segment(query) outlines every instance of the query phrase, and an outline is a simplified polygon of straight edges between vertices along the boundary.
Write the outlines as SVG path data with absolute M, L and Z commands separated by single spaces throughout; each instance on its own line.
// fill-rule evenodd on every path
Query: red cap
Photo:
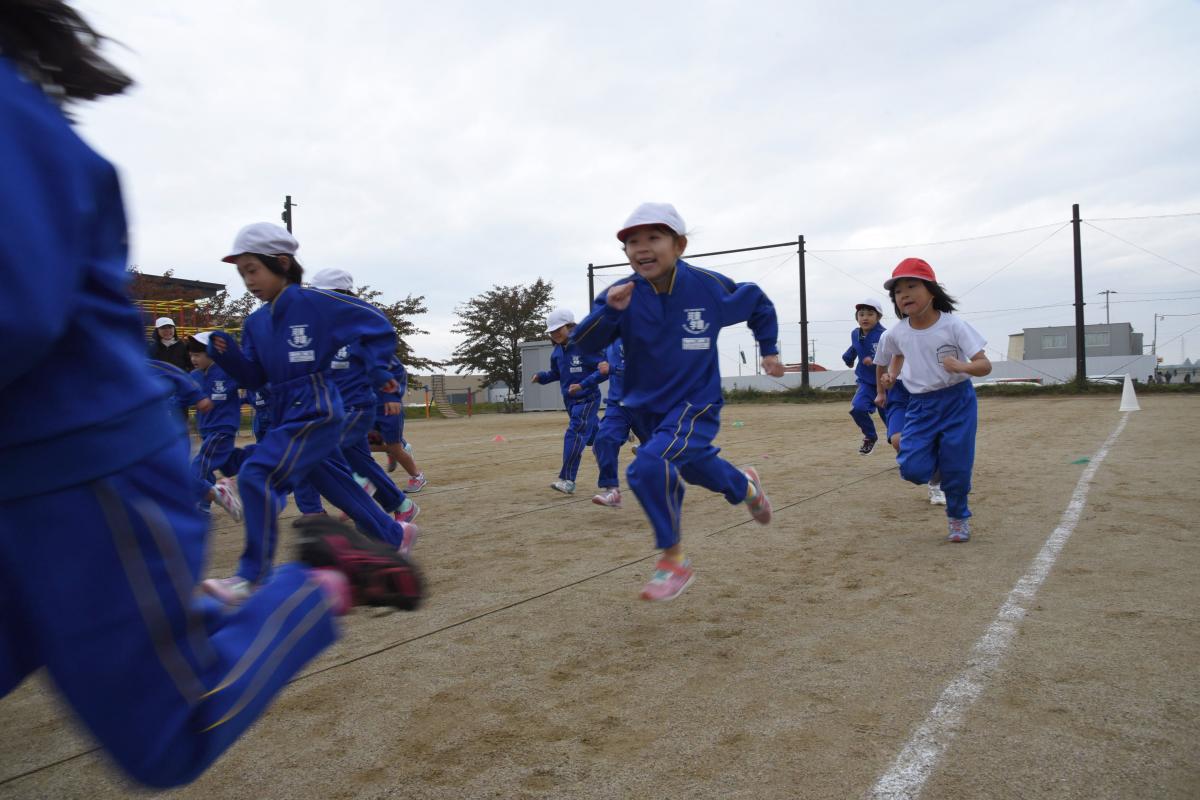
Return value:
M 884 282 L 884 289 L 890 292 L 896 281 L 902 278 L 912 278 L 936 283 L 937 279 L 931 266 L 921 258 L 905 258 L 894 269 L 891 278 Z

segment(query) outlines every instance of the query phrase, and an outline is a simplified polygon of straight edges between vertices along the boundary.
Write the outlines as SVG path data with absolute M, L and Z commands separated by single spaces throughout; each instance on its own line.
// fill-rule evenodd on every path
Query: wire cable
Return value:
M 1136 249 L 1195 275 L 1200 275 L 1200 271 L 1193 269 L 1152 251 L 1095 225 L 1090 222 L 1086 222 L 1090 227 Z
M 1064 223 L 1054 222 L 1032 227 L 957 239 L 929 242 L 871 247 L 811 250 L 805 250 L 809 253 L 838 253 L 865 252 L 939 246 L 996 238 L 1034 231 L 1056 226 L 1070 225 L 1070 220 Z

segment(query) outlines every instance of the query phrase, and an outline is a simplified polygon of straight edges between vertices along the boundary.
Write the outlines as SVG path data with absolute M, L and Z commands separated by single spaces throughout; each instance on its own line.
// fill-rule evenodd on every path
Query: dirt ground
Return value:
M 856 798 L 865 796 L 926 716 L 1062 516 L 1084 467 L 1120 420 L 1117 397 L 982 400 L 970 544 L 946 544 L 944 512 L 929 505 L 923 489 L 900 481 L 888 447 L 860 458 L 854 427 L 842 405 L 727 406 L 718 443 L 733 462 L 758 466 L 777 510 L 774 524 L 762 529 L 721 498 L 692 486 L 685 501 L 684 536 L 699 577 L 674 603 L 650 604 L 636 598 L 655 561 L 648 525 L 630 493 L 622 511 L 590 504 L 597 467 L 586 452 L 575 498 L 548 489 L 558 467 L 563 415 L 548 413 L 409 422 L 408 433 L 431 484 L 418 496 L 425 533 L 415 552 L 431 584 L 427 607 L 410 614 L 357 610 L 345 620 L 344 636 L 287 689 L 258 724 L 196 784 L 170 795 L 189 798 Z M 1194 798 L 1200 796 L 1200 425 L 1200 397 L 1144 397 L 1095 477 L 1082 518 L 1019 627 L 1017 635 L 924 788 L 924 798 Z M 0 798 L 117 798 L 134 792 L 76 727 L 39 675 L 0 702 Z M 229 575 L 241 545 L 241 530 L 216 511 L 211 574 Z

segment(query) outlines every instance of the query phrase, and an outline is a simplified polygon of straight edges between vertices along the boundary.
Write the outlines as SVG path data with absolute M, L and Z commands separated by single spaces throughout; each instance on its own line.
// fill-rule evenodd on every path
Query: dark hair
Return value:
M 193 336 L 189 336 L 186 340 L 186 348 L 189 353 L 207 353 L 207 346 Z
M 92 100 L 102 96 L 120 94 L 133 83 L 132 78 L 99 54 L 99 47 L 107 39 L 99 34 L 73 9 L 60 0 L 1 0 L 0 5 L 0 52 L 30 79 L 38 83 L 46 94 L 69 100 Z
M 676 232 L 669 226 L 663 223 L 655 223 L 655 224 L 644 226 L 634 226 L 637 227 L 647 227 L 654 231 L 670 236 L 675 241 L 686 237 L 686 234 L 680 234 Z M 625 240 L 621 240 L 621 248 L 624 250 L 628 236 Z
M 932 307 L 939 312 L 951 313 L 955 311 L 957 301 L 947 293 L 940 283 L 932 281 L 917 279 L 924 284 L 933 297 Z M 902 312 L 896 303 L 896 283 L 888 292 L 898 319 L 904 319 L 907 315 Z
M 261 261 L 268 270 L 277 275 L 284 277 L 288 283 L 298 284 L 302 283 L 303 269 L 294 256 L 286 255 L 273 256 L 251 253 L 256 258 Z M 286 269 L 280 261 L 285 257 L 289 263 Z

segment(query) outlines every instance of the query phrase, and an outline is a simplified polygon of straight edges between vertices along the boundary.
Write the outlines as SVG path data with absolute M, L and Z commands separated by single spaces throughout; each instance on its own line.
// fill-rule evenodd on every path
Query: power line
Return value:
M 964 292 L 960 293 L 959 297 L 965 296 L 1019 260 L 1035 250 L 1044 244 L 1068 226 L 1070 222 L 1063 224 L 1049 235 L 1026 250 L 990 274 L 981 281 Z
M 873 292 L 877 292 L 878 288 L 866 283 L 857 277 L 846 272 L 830 262 L 814 254 L 814 251 L 806 251 L 806 254 L 815 260 L 827 265 L 844 276 L 866 287 Z M 825 252 L 839 252 L 837 251 L 822 251 Z
M 1193 269 L 1127 240 L 1095 225 L 1087 221 L 1087 223 L 1090 227 L 1113 238 L 1139 250 L 1145 253 L 1193 274 L 1200 275 L 1200 271 Z
M 1064 226 L 1069 225 L 1070 221 L 1063 223 L 1056 222 L 1032 227 L 957 239 L 930 242 L 858 248 L 827 249 L 815 250 L 807 250 L 806 253 L 840 253 L 863 252 L 937 246 L 975 241 L 1006 236 L 1035 231 L 1059 225 Z
M 1141 220 L 1162 219 L 1200 216 L 1200 212 L 1186 212 L 1182 213 L 1147 216 L 1121 217 L 1097 218 L 1091 218 L 1083 221 L 1087 222 L 1092 221 L 1126 221 Z

